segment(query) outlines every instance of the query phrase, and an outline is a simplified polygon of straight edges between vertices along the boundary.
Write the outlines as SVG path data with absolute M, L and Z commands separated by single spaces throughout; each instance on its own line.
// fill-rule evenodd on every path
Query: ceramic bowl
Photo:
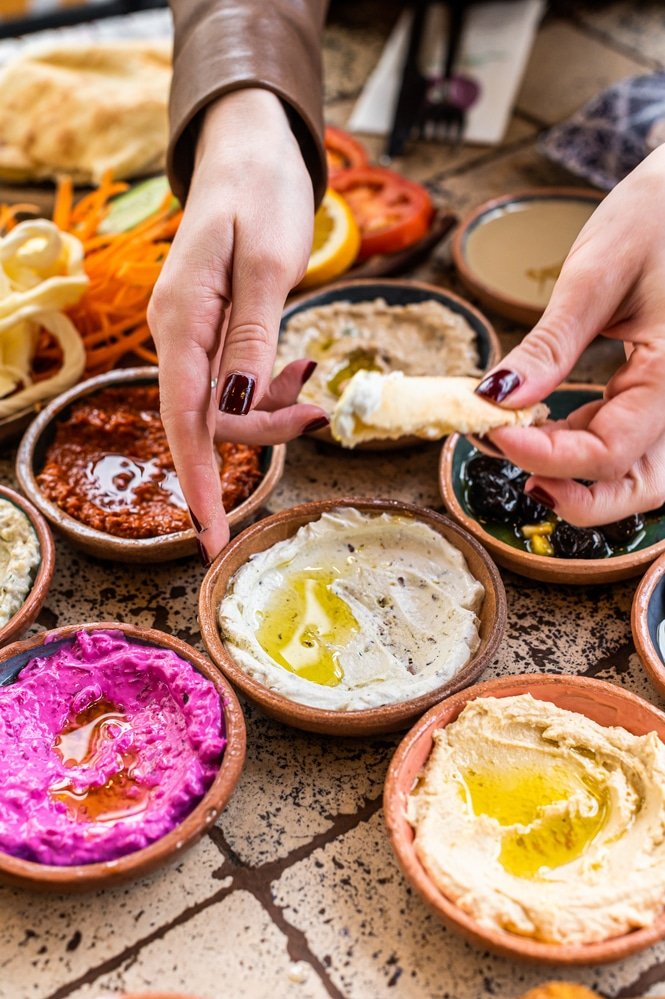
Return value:
M 398 501 L 350 497 L 309 503 L 280 512 L 248 528 L 223 551 L 204 578 L 199 597 L 199 619 L 203 640 L 211 657 L 230 681 L 269 716 L 296 728 L 327 735 L 362 737 L 401 730 L 442 698 L 474 681 L 493 659 L 504 631 L 506 619 L 506 601 L 504 588 L 495 565 L 479 544 L 449 520 L 431 511 Z M 235 572 L 254 554 L 290 537 L 304 524 L 318 520 L 323 513 L 350 506 L 366 513 L 392 513 L 417 519 L 442 535 L 463 553 L 471 572 L 485 586 L 485 597 L 480 615 L 481 644 L 477 652 L 455 677 L 429 693 L 412 700 L 363 710 L 347 711 L 328 710 L 297 703 L 270 689 L 246 674 L 227 650 L 220 634 L 217 618 L 219 605 Z
M 631 613 L 631 625 L 634 642 L 639 656 L 652 682 L 661 694 L 665 694 L 665 553 L 651 565 L 640 582 L 634 596 Z
M 665 742 L 665 715 L 647 702 L 614 684 L 595 679 L 557 675 L 536 674 L 501 677 L 466 689 L 435 706 L 410 731 L 399 746 L 389 766 L 384 793 L 385 819 L 391 844 L 401 868 L 409 882 L 442 921 L 478 946 L 509 957 L 560 965 L 598 964 L 618 960 L 650 946 L 665 936 L 665 910 L 650 926 L 601 942 L 577 945 L 563 945 L 544 943 L 504 931 L 484 927 L 444 895 L 434 884 L 417 857 L 413 844 L 413 832 L 405 816 L 406 800 L 432 749 L 434 732 L 455 720 L 468 702 L 479 697 L 508 697 L 529 692 L 535 698 L 581 714 L 604 726 L 622 726 L 635 735 L 643 735 L 653 731 Z
M 40 561 L 30 590 L 24 602 L 18 610 L 0 630 L 0 646 L 15 640 L 29 628 L 36 618 L 44 603 L 53 578 L 55 563 L 55 548 L 52 535 L 47 523 L 35 506 L 14 490 L 0 485 L 0 496 L 17 506 L 29 519 L 37 535 L 40 549 Z
M 465 499 L 462 476 L 465 463 L 474 453 L 474 448 L 468 439 L 459 435 L 451 435 L 445 443 L 441 455 L 439 474 L 441 494 L 449 515 L 485 546 L 499 564 L 514 572 L 532 579 L 559 584 L 592 584 L 612 582 L 636 575 L 665 551 L 665 516 L 649 519 L 644 537 L 628 552 L 598 559 L 567 559 L 533 554 L 523 549 L 509 526 L 488 527 L 478 520 L 469 507 Z M 561 419 L 580 406 L 602 397 L 603 386 L 570 383 L 562 386 L 545 400 L 549 407 L 552 419 Z
M 46 450 L 54 437 L 57 420 L 65 417 L 72 403 L 107 387 L 134 384 L 151 384 L 157 382 L 157 367 L 139 367 L 115 370 L 89 379 L 63 393 L 46 406 L 31 424 L 24 436 L 18 449 L 16 471 L 20 486 L 42 513 L 70 542 L 90 555 L 114 561 L 156 563 L 195 554 L 198 549 L 193 529 L 151 538 L 137 539 L 122 538 L 94 529 L 70 516 L 43 495 L 36 477 L 43 466 Z M 253 519 L 266 501 L 279 481 L 283 472 L 286 448 L 284 444 L 263 449 L 264 474 L 254 492 L 227 515 L 231 529 L 236 531 Z
M 603 195 L 591 189 L 554 187 L 532 189 L 508 194 L 486 201 L 471 211 L 462 221 L 456 231 L 452 244 L 453 261 L 463 284 L 485 307 L 507 318 L 529 326 L 535 325 L 542 314 L 560 268 L 584 222 L 601 201 Z M 480 240 L 487 240 L 492 227 L 507 222 L 511 229 L 502 234 L 495 231 L 499 246 L 483 246 Z M 533 210 L 551 212 L 552 218 L 536 218 Z M 483 266 L 485 252 L 490 262 L 491 274 Z M 521 229 L 512 230 L 521 223 Z
M 502 351 L 496 332 L 488 319 L 468 302 L 449 291 L 433 285 L 409 279 L 368 279 L 341 282 L 298 297 L 289 304 L 283 314 L 280 329 L 280 336 L 284 331 L 289 321 L 300 312 L 338 302 L 360 303 L 382 298 L 390 305 L 402 305 L 421 302 L 433 299 L 465 319 L 474 330 L 481 371 L 489 370 L 500 358 Z M 359 449 L 376 450 L 390 450 L 414 444 L 423 444 L 422 440 L 415 437 L 403 437 L 398 440 L 369 442 L 359 445 Z M 327 442 L 337 444 L 332 437 L 329 427 L 310 435 Z
M 227 743 L 218 774 L 200 802 L 183 821 L 168 833 L 145 848 L 111 861 L 71 866 L 53 866 L 25 860 L 0 852 L 0 882 L 37 891 L 76 892 L 108 887 L 140 877 L 177 858 L 197 841 L 214 823 L 229 799 L 240 776 L 245 758 L 246 738 L 242 709 L 233 690 L 204 655 L 174 636 L 155 630 L 111 621 L 68 626 L 41 633 L 26 641 L 15 643 L 0 651 L 0 686 L 12 682 L 28 662 L 38 655 L 47 655 L 82 630 L 120 630 L 130 640 L 172 650 L 214 684 L 222 701 Z

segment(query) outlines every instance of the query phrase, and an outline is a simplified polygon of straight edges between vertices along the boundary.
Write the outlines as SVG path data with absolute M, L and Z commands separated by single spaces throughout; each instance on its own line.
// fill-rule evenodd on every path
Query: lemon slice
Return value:
M 313 246 L 306 272 L 299 286 L 301 288 L 308 288 L 317 286 L 333 279 L 348 269 L 356 258 L 360 244 L 360 231 L 348 205 L 344 199 L 332 189 L 328 189 L 315 216 Z

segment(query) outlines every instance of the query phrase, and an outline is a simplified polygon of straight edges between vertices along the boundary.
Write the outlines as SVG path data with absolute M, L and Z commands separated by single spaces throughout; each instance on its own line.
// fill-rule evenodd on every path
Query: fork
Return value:
M 434 81 L 427 91 L 416 124 L 416 131 L 419 138 L 429 140 L 435 139 L 439 141 L 458 145 L 462 140 L 466 123 L 466 111 L 477 95 L 477 89 L 471 80 L 458 81 L 453 78 L 453 71 L 460 49 L 465 17 L 466 0 L 448 0 L 449 19 L 448 24 L 448 41 L 442 78 Z

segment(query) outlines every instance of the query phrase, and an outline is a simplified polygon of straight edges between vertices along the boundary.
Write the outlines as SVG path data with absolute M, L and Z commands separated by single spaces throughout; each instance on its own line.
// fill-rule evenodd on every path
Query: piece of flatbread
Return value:
M 525 409 L 511 409 L 491 403 L 474 392 L 480 380 L 468 377 L 422 377 L 406 376 L 401 372 L 382 373 L 362 370 L 356 373 L 347 384 L 331 416 L 332 436 L 349 449 L 364 441 L 412 436 L 435 440 L 454 432 L 482 435 L 495 428 L 506 426 L 527 426 L 544 422 L 548 415 L 547 407 L 541 404 Z
M 171 77 L 171 44 L 166 42 L 120 42 L 54 47 L 25 54 L 8 64 L 0 73 L 0 180 L 16 182 L 36 181 L 68 174 L 78 183 L 98 183 L 107 170 L 117 179 L 140 176 L 163 169 L 168 136 L 167 104 Z

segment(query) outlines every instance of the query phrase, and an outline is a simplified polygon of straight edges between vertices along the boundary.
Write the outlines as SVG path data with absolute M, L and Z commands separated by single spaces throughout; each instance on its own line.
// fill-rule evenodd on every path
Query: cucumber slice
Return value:
M 169 185 L 166 176 L 160 175 L 144 181 L 112 200 L 109 213 L 99 227 L 99 233 L 104 234 L 125 232 L 134 228 L 157 211 L 160 207 L 169 191 Z M 173 195 L 172 200 L 174 211 L 178 205 L 178 200 Z

